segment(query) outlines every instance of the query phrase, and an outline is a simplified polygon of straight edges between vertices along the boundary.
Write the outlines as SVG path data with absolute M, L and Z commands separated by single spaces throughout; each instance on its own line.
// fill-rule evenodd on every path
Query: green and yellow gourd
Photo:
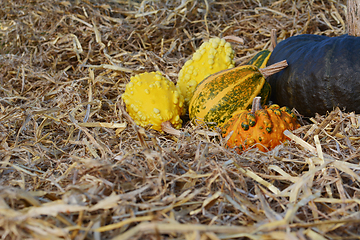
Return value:
M 265 68 L 269 59 L 271 55 L 271 51 L 267 49 L 266 49 L 259 52 L 246 63 L 246 65 L 253 65 L 259 68 L 260 69 Z M 271 93 L 271 86 L 269 82 L 267 81 L 265 81 L 264 85 L 260 92 L 258 96 L 262 97 L 261 98 L 261 104 L 266 105 L 270 97 Z
M 260 69 L 253 65 L 244 65 L 234 68 L 222 71 L 211 75 L 202 81 L 197 87 L 190 102 L 189 111 L 190 119 L 196 119 L 212 125 L 222 126 L 232 115 L 236 111 L 248 109 L 251 105 L 254 98 L 260 94 L 266 82 L 265 77 L 279 71 L 287 66 L 286 60 L 263 69 Z M 266 99 L 269 95 L 269 91 L 266 95 Z
M 160 72 L 152 72 L 148 73 L 144 73 L 133 76 L 130 81 L 126 86 L 126 90 L 122 96 L 128 112 L 137 125 L 144 127 L 152 123 L 152 128 L 161 132 L 162 132 L 162 123 L 169 122 L 177 129 L 183 125 L 180 116 L 184 110 L 184 99 L 183 97 L 176 88 L 173 82 L 164 77 Z
M 234 57 L 234 51 L 232 48 L 231 44 L 223 39 L 217 38 L 212 38 L 208 41 L 203 43 L 196 51 L 192 56 L 192 58 L 186 62 L 180 71 L 177 83 L 177 87 L 180 92 L 184 97 L 186 107 L 188 105 L 195 89 L 200 82 L 210 75 L 219 71 L 232 68 L 235 66 Z
M 259 52 L 246 63 L 246 65 L 253 65 L 259 68 L 265 68 L 268 61 L 271 55 L 271 51 L 267 49 L 266 49 Z

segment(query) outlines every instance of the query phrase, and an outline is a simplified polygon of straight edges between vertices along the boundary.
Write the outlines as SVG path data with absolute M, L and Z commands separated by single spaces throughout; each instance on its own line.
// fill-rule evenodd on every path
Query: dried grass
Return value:
M 292 140 L 265 154 L 254 149 L 239 155 L 225 148 L 224 142 L 216 131 L 187 123 L 178 138 L 138 127 L 124 117 L 120 101 L 125 85 L 134 73 L 146 71 L 160 71 L 175 83 L 181 66 L 201 43 L 210 37 L 235 35 L 245 40 L 243 45 L 235 44 L 236 62 L 240 64 L 260 50 L 269 47 L 271 30 L 277 29 L 278 40 L 300 33 L 310 33 L 334 36 L 345 33 L 345 1 L 291 1 L 287 0 L 201 1 L 190 0 L 186 1 L 62 1 L 26 0 L 10 1 L 2 0 L 0 13 L 0 234 L 2 239 L 246 239 L 359 239 L 360 170 L 359 161 L 360 120 L 357 114 L 336 110 L 327 115 L 302 120 L 302 127 L 288 135 Z

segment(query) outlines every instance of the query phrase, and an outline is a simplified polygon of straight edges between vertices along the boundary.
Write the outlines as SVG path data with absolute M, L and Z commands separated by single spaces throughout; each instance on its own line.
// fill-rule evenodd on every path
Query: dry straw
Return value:
M 236 63 L 241 64 L 260 50 L 271 46 L 271 31 L 275 28 L 278 41 L 295 34 L 309 33 L 333 36 L 345 33 L 345 1 L 246 0 L 242 1 L 169 1 L 70 1 L 20 0 L 16 1 L 0 1 L 0 142 L 0 235 L 2 239 L 185 239 L 359 239 L 360 214 L 359 115 L 338 109 L 327 115 L 302 120 L 302 128 L 287 134 L 292 139 L 266 154 L 253 149 L 239 155 L 225 148 L 224 141 L 217 131 L 186 123 L 178 136 L 164 135 L 137 126 L 125 116 L 120 101 L 125 85 L 133 74 L 146 71 L 159 71 L 174 82 L 182 65 L 202 42 L 213 36 L 236 36 L 244 40 L 243 44 L 233 44 L 236 54 Z

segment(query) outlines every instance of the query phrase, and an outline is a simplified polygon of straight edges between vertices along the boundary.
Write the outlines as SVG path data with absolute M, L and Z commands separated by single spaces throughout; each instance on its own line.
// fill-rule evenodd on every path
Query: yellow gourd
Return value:
M 211 38 L 208 42 L 204 42 L 196 51 L 193 55 L 191 59 L 186 62 L 180 71 L 177 83 L 177 87 L 181 93 L 184 97 L 185 101 L 185 105 L 189 106 L 188 105 L 194 92 L 197 85 L 203 80 L 210 75 L 217 72 L 234 67 L 235 63 L 233 59 L 234 57 L 234 51 L 232 48 L 231 44 L 223 39 L 217 38 Z
M 183 97 L 176 88 L 173 82 L 164 77 L 160 72 L 151 72 L 149 73 L 143 73 L 131 77 L 131 81 L 126 85 L 126 89 L 122 97 L 125 103 L 128 112 L 135 122 L 137 124 L 143 127 L 149 124 L 153 124 L 151 128 L 162 132 L 161 123 L 168 121 L 177 129 L 182 126 L 182 121 L 180 117 L 184 107 L 184 99 Z

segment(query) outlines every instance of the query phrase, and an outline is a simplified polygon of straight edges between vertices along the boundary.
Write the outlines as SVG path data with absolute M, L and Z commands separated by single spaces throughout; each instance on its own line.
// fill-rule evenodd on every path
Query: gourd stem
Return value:
M 263 76 L 266 78 L 278 72 L 279 72 L 288 66 L 287 61 L 285 60 L 278 62 L 267 67 L 258 70 L 263 74 Z
M 173 135 L 179 138 L 181 135 L 181 131 L 174 128 L 170 122 L 168 121 L 164 121 L 166 122 L 161 123 L 162 130 L 167 133 L 171 135 Z
M 359 13 L 360 9 L 360 3 L 359 1 L 349 0 L 347 2 L 347 14 L 346 18 L 347 22 L 347 30 L 349 35 L 354 36 L 360 36 L 360 17 L 358 13 Z
M 273 51 L 277 44 L 277 42 L 276 29 L 272 29 L 270 34 L 271 38 L 271 44 L 269 50 L 272 51 Z
M 251 113 L 253 114 L 257 111 L 261 109 L 262 109 L 261 104 L 261 97 L 256 97 L 253 99 Z
M 244 40 L 241 38 L 236 36 L 230 35 L 231 36 L 226 36 L 222 38 L 227 42 L 234 42 L 240 44 L 244 44 Z

